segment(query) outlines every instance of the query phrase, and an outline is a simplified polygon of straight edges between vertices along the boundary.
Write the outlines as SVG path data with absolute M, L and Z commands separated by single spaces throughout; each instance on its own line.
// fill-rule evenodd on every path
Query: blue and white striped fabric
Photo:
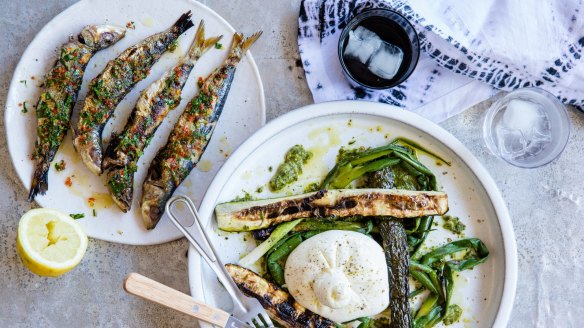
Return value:
M 299 18 L 299 49 L 308 82 L 315 102 L 344 99 L 360 99 L 393 104 L 418 113 L 436 122 L 442 121 L 491 96 L 498 90 L 512 90 L 519 87 L 537 86 L 550 92 L 567 104 L 584 107 L 584 65 L 581 60 L 584 44 L 584 5 L 582 0 L 484 0 L 478 1 L 416 0 L 302 0 Z M 371 8 L 389 8 L 402 14 L 413 24 L 418 34 L 422 51 L 418 65 L 410 78 L 400 85 L 389 90 L 375 91 L 351 86 L 343 74 L 337 55 L 337 45 L 341 30 L 354 15 Z

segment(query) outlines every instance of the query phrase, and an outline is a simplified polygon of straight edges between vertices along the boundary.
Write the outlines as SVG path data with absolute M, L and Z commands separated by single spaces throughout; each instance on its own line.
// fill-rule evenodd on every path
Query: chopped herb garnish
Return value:
M 93 209 L 92 211 L 93 217 L 96 217 L 97 213 L 96 214 L 96 209 Z
M 27 86 L 27 81 L 25 80 L 20 80 L 20 83 L 24 84 L 24 86 Z
M 264 188 L 265 187 L 261 186 L 256 189 L 256 193 L 262 193 L 264 189 Z
M 215 44 L 215 49 L 222 49 L 223 47 L 224 46 L 220 43 L 218 42 L 216 43 Z
M 76 213 L 78 214 L 69 214 L 71 218 L 76 219 L 74 220 L 80 219 L 85 217 L 85 214 L 81 213 Z
M 178 42 L 175 38 L 175 40 L 171 42 L 168 48 L 170 52 L 174 52 L 177 48 L 178 46 Z
M 28 112 L 26 104 L 26 102 L 25 100 L 22 104 L 22 108 L 21 112 L 23 113 L 27 113 Z
M 55 165 L 54 165 L 57 172 L 63 171 L 66 167 L 66 162 L 63 160 L 59 161 L 61 162 L 56 162 Z

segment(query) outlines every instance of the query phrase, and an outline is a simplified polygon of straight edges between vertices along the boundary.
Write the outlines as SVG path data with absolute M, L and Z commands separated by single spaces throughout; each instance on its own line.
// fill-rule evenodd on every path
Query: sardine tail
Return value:
M 42 167 L 38 167 L 35 171 L 31 185 L 30 191 L 28 197 L 28 202 L 32 202 L 36 196 L 39 192 L 41 195 L 45 194 L 48 189 L 48 171 L 44 171 Z
M 177 35 L 181 34 L 190 28 L 194 26 L 193 21 L 192 23 L 191 16 L 192 16 L 191 11 L 187 11 L 189 12 L 182 14 L 180 18 L 176 21 L 172 27 L 172 28 Z
M 245 53 L 259 38 L 262 35 L 263 31 L 257 31 L 249 37 L 248 37 L 243 40 L 242 49 L 242 53 Z
M 238 32 L 234 33 L 231 47 L 230 52 L 230 53 L 234 54 L 233 53 L 240 50 L 242 45 L 243 38 L 243 34 Z
M 233 64 L 238 62 L 244 55 L 247 50 L 254 44 L 261 35 L 263 31 L 259 31 L 249 36 L 251 37 L 244 38 L 242 34 L 238 32 L 234 34 L 232 43 L 229 57 L 229 61 Z
M 188 56 L 190 60 L 195 61 L 199 59 L 204 53 L 218 42 L 222 38 L 222 34 L 221 36 L 205 39 L 205 25 L 204 20 L 201 20 L 198 27 L 195 35 L 195 39 L 192 46 L 189 50 Z

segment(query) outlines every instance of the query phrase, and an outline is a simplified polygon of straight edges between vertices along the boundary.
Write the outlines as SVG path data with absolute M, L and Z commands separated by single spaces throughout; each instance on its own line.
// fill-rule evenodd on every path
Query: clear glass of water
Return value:
M 487 146 L 492 153 L 513 165 L 525 168 L 535 168 L 549 163 L 559 156 L 566 146 L 570 131 L 570 122 L 566 108 L 556 97 L 544 90 L 537 88 L 522 88 L 511 92 L 491 105 L 485 114 L 483 126 L 483 137 Z

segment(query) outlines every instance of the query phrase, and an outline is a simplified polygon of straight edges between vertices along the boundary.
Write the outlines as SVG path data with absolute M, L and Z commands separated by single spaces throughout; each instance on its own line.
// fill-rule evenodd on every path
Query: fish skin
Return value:
M 110 61 L 99 75 L 90 82 L 88 93 L 80 113 L 74 140 L 74 144 L 83 162 L 96 176 L 102 173 L 101 167 L 103 158 L 102 139 L 102 131 L 118 105 L 122 100 L 137 83 L 147 77 L 150 69 L 168 49 L 171 43 L 175 41 L 180 35 L 193 26 L 190 11 L 181 16 L 174 25 L 166 30 L 151 36 L 130 47 L 124 51 L 116 58 Z
M 203 54 L 217 43 L 222 36 L 205 39 L 204 32 L 204 21 L 200 22 L 194 41 L 187 55 L 174 67 L 169 70 L 157 81 L 152 84 L 142 92 L 122 133 L 114 137 L 106 150 L 102 169 L 106 174 L 110 193 L 114 201 L 123 212 L 127 212 L 131 207 L 133 195 L 134 174 L 137 168 L 137 163 L 144 150 L 148 145 L 155 132 L 168 113 L 180 104 L 182 90 L 195 64 Z
M 146 228 L 151 230 L 155 227 L 163 213 L 166 202 L 175 190 L 197 164 L 206 148 L 223 109 L 235 72 L 237 65 L 247 50 L 260 36 L 262 32 L 257 32 L 248 38 L 244 39 L 241 33 L 235 33 L 229 55 L 222 66 L 215 69 L 203 82 L 197 95 L 191 100 L 175 125 L 166 144 L 157 154 L 150 166 L 143 187 L 142 197 L 140 202 L 142 218 Z
M 37 161 L 28 198 L 32 203 L 37 194 L 45 194 L 48 189 L 48 173 L 52 161 L 69 128 L 72 111 L 76 102 L 79 91 L 81 87 L 86 66 L 95 53 L 112 45 L 124 37 L 126 29 L 110 25 L 89 25 L 84 28 L 76 39 L 72 38 L 60 48 L 59 57 L 55 64 L 45 77 L 44 87 L 37 104 L 37 138 L 33 158 Z

